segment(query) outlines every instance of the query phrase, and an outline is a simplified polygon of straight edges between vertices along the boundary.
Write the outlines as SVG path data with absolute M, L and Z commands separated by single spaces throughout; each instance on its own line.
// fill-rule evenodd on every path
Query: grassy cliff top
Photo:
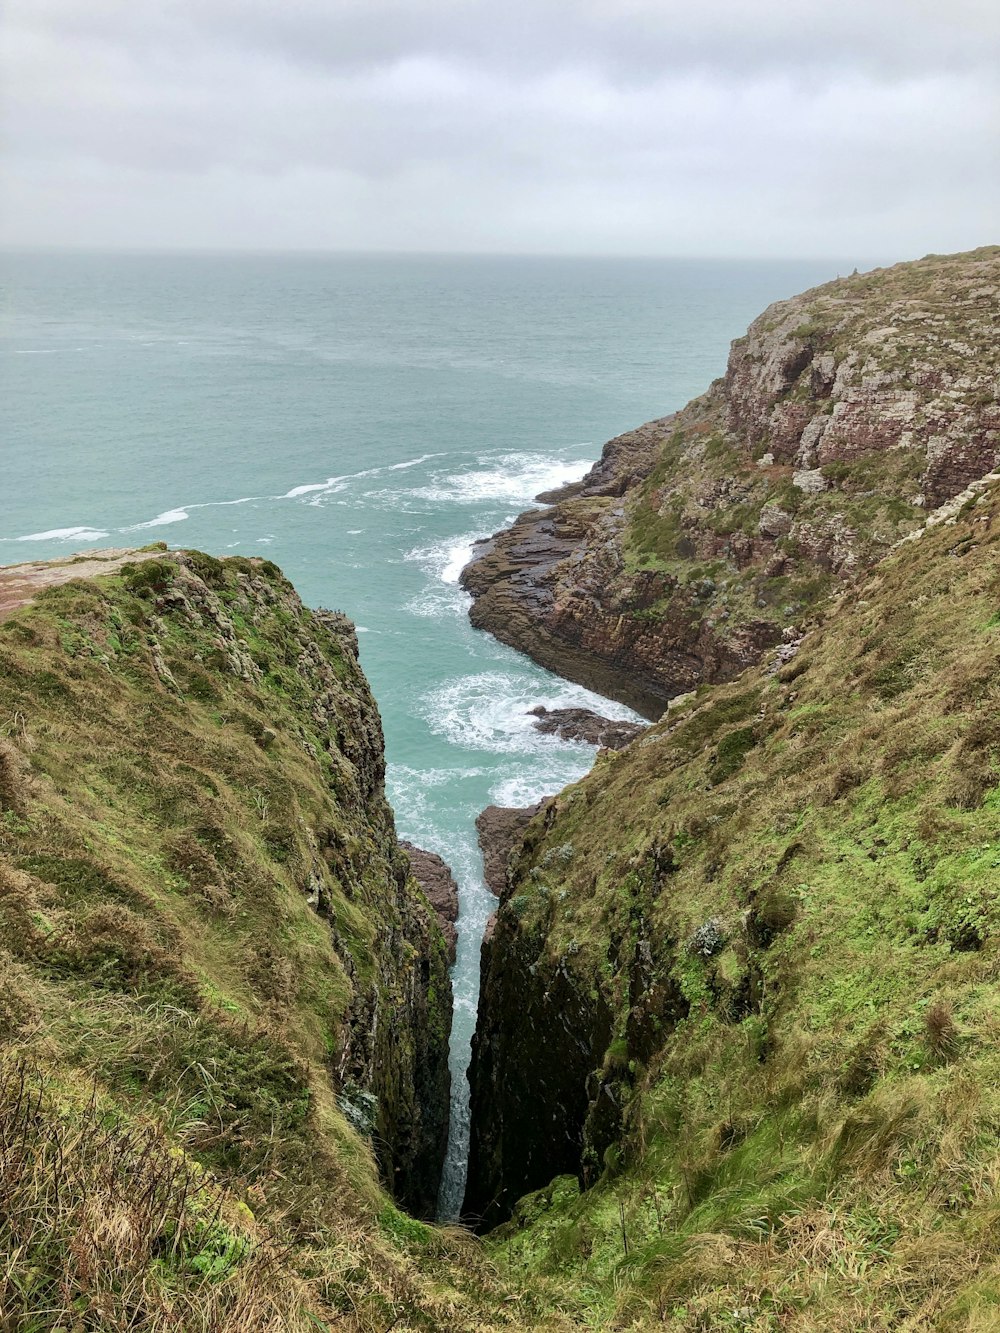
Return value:
M 989 247 L 964 254 L 922 260 L 843 278 L 769 307 L 732 346 L 725 375 L 679 412 L 611 440 L 588 478 L 547 497 L 553 507 L 530 512 L 479 548 L 462 581 L 474 595 L 473 622 L 561 673 L 630 703 L 655 719 L 670 698 L 702 682 L 732 679 L 807 620 L 836 587 L 877 562 L 935 511 L 1000 466 L 1000 248 Z
M 733 343 L 726 376 L 665 426 L 659 456 L 630 501 L 622 542 L 627 570 L 665 574 L 664 589 L 710 582 L 698 610 L 723 636 L 756 622 L 786 625 L 822 598 L 834 577 L 878 560 L 898 539 L 921 526 L 925 516 L 996 466 L 1000 453 L 1000 247 L 988 247 L 967 254 L 931 257 L 840 279 L 771 306 Z

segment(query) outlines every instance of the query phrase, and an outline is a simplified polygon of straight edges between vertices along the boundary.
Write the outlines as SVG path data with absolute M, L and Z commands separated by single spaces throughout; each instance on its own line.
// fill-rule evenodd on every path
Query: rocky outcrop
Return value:
M 488 806 L 476 817 L 476 827 L 484 868 L 484 878 L 488 888 L 499 898 L 503 893 L 506 885 L 508 864 L 511 853 L 519 843 L 523 831 L 543 806 L 540 802 L 523 808 Z
M 457 938 L 456 923 L 458 919 L 459 909 L 458 886 L 447 863 L 439 855 L 418 848 L 408 841 L 401 840 L 400 845 L 407 854 L 412 874 L 433 908 L 448 948 L 450 961 L 454 964 Z
M 309 612 L 275 565 L 263 560 L 226 559 L 157 547 L 0 571 L 0 692 L 4 714 L 21 719 L 0 775 L 13 774 L 19 791 L 5 795 L 29 820 L 15 852 L 53 886 L 87 873 L 69 906 L 51 908 L 68 938 L 96 913 L 104 934 L 138 937 L 138 957 L 158 957 L 145 939 L 168 939 L 163 968 L 189 951 L 212 1004 L 185 983 L 170 1004 L 190 1008 L 189 1023 L 211 1029 L 233 1010 L 272 1023 L 261 1043 L 285 1061 L 304 1058 L 325 1084 L 276 1093 L 275 1117 L 337 1099 L 351 1124 L 369 1134 L 384 1177 L 397 1199 L 418 1214 L 433 1217 L 447 1140 L 451 1001 L 447 948 L 433 911 L 413 883 L 384 794 L 385 752 L 379 713 L 359 664 L 354 626 L 339 612 Z M 49 944 L 0 928 L 0 961 L 5 947 L 44 961 Z M 50 780 L 29 776 L 63 766 L 63 749 L 74 755 L 58 797 Z M 239 1164 L 251 1135 L 237 1120 L 227 1160 Z M 199 953 L 202 936 L 216 940 L 206 958 Z M 121 901 L 131 903 L 134 927 L 122 917 Z M 0 839 L 0 876 L 11 843 Z M 54 730 L 49 719 L 53 707 L 64 718 Z
M 1000 346 L 995 319 L 1000 291 L 1000 250 L 996 247 L 854 275 L 769 307 L 733 345 L 725 376 L 681 412 L 614 439 L 584 481 L 540 497 L 549 507 L 524 514 L 510 528 L 479 545 L 461 580 L 473 596 L 472 621 L 551 669 L 657 717 L 668 699 L 704 681 L 730 680 L 799 625 L 834 584 L 879 560 L 897 541 L 922 527 L 927 515 L 996 467 L 1000 456 Z
M 629 744 L 644 732 L 645 727 L 641 724 L 609 719 L 584 708 L 549 709 L 540 705 L 530 711 L 536 718 L 534 725 L 536 729 L 544 733 L 557 735 L 565 740 L 582 742 L 602 748 L 618 750 Z
M 479 1024 L 473 1040 L 470 1073 L 473 1133 L 463 1214 L 468 1223 L 485 1232 L 508 1218 L 519 1196 L 560 1174 L 579 1172 L 588 1105 L 587 1080 L 593 1069 L 596 1051 L 603 1051 L 611 1037 L 611 1013 L 604 999 L 561 968 L 538 968 L 543 937 L 520 931 L 511 914 L 499 913 L 489 942 L 485 945 Z
M 464 1215 L 469 1224 L 486 1231 L 510 1218 L 518 1198 L 561 1174 L 575 1174 L 583 1187 L 594 1183 L 604 1168 L 606 1154 L 622 1133 L 624 1111 L 632 1090 L 627 1059 L 645 1060 L 688 1009 L 686 999 L 667 973 L 675 952 L 670 941 L 658 941 L 654 958 L 651 924 L 635 893 L 626 894 L 625 926 L 611 919 L 604 968 L 573 938 L 561 938 L 554 949 L 549 928 L 555 906 L 548 881 L 569 877 L 578 853 L 570 840 L 555 844 L 551 832 L 572 817 L 575 797 L 565 794 L 527 812 L 499 812 L 503 815 L 544 812 L 542 819 L 507 824 L 515 836 L 507 857 L 500 906 L 484 939 L 479 1014 L 470 1067 L 472 1131 Z M 615 1058 L 607 1061 L 623 997 L 629 1012 L 625 1039 Z M 653 856 L 651 873 L 662 881 L 669 871 Z M 615 831 L 604 829 L 609 850 L 615 843 Z

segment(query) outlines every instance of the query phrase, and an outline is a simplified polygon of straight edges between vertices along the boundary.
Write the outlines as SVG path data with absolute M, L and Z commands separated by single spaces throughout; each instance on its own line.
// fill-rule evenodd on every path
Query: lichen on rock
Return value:
M 975 480 L 997 468 L 1000 457 L 1000 348 L 996 317 L 1000 288 L 1000 249 L 988 247 L 968 254 L 927 259 L 844 278 L 769 307 L 733 345 L 725 375 L 683 410 L 612 440 L 584 481 L 541 497 L 550 507 L 523 514 L 510 528 L 479 545 L 461 580 L 473 595 L 472 622 L 563 675 L 624 701 L 654 720 L 671 697 L 700 683 L 732 679 L 780 640 L 782 627 L 808 616 L 836 583 L 871 565 Z

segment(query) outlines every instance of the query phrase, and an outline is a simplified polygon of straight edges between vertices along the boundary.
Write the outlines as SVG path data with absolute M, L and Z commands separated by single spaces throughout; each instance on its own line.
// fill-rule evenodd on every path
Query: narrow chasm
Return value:
M 463 1217 L 469 1225 L 484 1233 L 509 1220 L 520 1197 L 548 1185 L 558 1175 L 573 1175 L 586 1190 L 613 1164 L 627 1134 L 627 1114 L 637 1076 L 686 1015 L 690 1005 L 670 973 L 678 952 L 671 938 L 656 939 L 647 911 L 675 867 L 656 843 L 622 884 L 622 918 L 610 921 L 604 949 L 599 956 L 575 938 L 561 947 L 552 930 L 552 894 L 539 875 L 554 858 L 550 848 L 535 866 L 538 847 L 574 798 L 564 795 L 545 802 L 515 844 L 495 925 L 484 942 L 479 1017 L 469 1075 L 471 1090 L 471 1144 Z M 554 849 L 557 860 L 568 847 Z
M 612 1035 L 612 1013 L 605 1000 L 582 989 L 567 968 L 542 968 L 543 937 L 533 932 L 522 932 L 513 913 L 500 915 L 492 939 L 485 943 L 479 1017 L 469 1075 L 471 1090 L 471 1143 L 463 1217 L 482 1232 L 508 1220 L 518 1198 L 561 1174 L 581 1174 L 583 1166 L 584 1132 L 588 1111 L 588 1081 Z

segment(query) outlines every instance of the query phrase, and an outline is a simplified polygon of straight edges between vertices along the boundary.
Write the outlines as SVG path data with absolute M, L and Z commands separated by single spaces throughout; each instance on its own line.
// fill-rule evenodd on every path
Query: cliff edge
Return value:
M 584 481 L 538 498 L 548 503 L 479 546 L 461 581 L 474 598 L 471 621 L 562 675 L 629 704 L 654 719 L 670 699 L 703 681 L 732 680 L 771 646 L 796 637 L 816 605 L 841 582 L 874 563 L 971 482 L 995 469 L 1000 458 L 999 343 L 1000 247 L 989 247 L 965 254 L 925 259 L 838 280 L 769 307 L 732 346 L 726 374 L 683 410 L 612 440 Z
M 590 774 L 539 808 L 510 857 L 494 932 L 483 951 L 483 985 L 471 1067 L 472 1129 L 466 1215 L 487 1230 L 498 1258 L 539 1282 L 557 1281 L 567 1308 L 586 1326 L 695 1333 L 699 1330 L 976 1330 L 996 1327 L 1000 1249 L 995 1223 L 1000 1082 L 997 1031 L 1000 938 L 1000 477 L 994 477 L 848 587 L 790 652 L 778 649 L 734 682 L 697 688 L 626 749 L 601 754 Z
M 451 1000 L 446 939 L 400 848 L 384 793 L 384 748 L 379 714 L 359 664 L 354 626 L 341 613 L 308 611 L 273 563 L 157 549 L 108 552 L 0 571 L 0 1323 L 19 1328 L 280 1330 L 395 1326 L 478 1329 L 509 1323 L 497 1284 L 471 1247 L 402 1213 L 433 1217 L 447 1137 Z

